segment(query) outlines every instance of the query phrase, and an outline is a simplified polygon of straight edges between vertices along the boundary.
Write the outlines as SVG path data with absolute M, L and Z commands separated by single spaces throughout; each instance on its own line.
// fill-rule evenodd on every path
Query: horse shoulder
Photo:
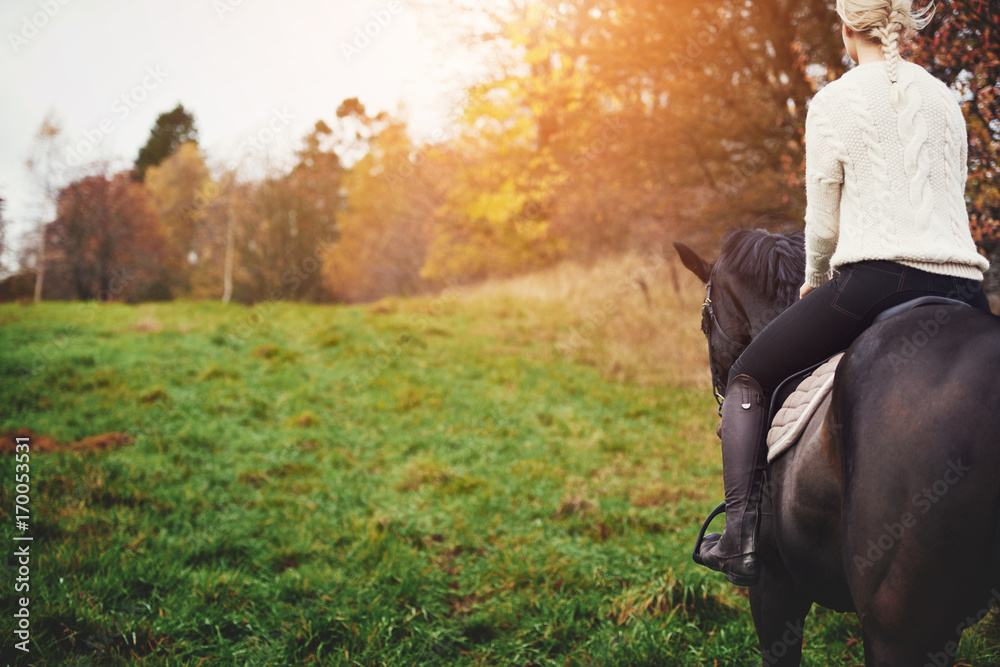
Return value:
M 777 547 L 793 578 L 819 604 L 840 611 L 851 611 L 853 607 L 844 574 L 841 531 L 841 480 L 838 430 L 829 395 L 817 410 L 796 446 L 772 465 L 769 488 L 773 506 Z

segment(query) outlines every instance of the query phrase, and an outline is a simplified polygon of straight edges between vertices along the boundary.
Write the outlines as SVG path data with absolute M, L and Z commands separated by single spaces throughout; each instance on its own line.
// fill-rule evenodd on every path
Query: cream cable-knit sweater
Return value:
M 890 103 L 890 84 L 883 61 L 860 65 L 816 93 L 809 107 L 806 123 L 806 283 L 818 287 L 844 264 L 866 260 L 889 260 L 939 274 L 981 280 L 989 264 L 978 252 L 971 236 L 964 196 L 967 171 L 967 145 L 965 121 L 952 91 L 918 65 L 901 61 L 897 74 L 904 93 L 897 106 Z

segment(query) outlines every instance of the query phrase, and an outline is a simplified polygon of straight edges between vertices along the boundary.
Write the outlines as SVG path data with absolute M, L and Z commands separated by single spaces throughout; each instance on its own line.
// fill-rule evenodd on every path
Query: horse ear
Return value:
M 707 283 L 711 274 L 712 266 L 686 245 L 680 242 L 674 242 L 674 246 L 678 253 L 684 266 L 696 275 L 702 282 Z

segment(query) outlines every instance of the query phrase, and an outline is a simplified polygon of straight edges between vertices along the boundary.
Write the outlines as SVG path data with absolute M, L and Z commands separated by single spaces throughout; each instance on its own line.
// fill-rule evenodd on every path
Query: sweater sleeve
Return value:
M 843 161 L 846 156 L 846 151 L 828 115 L 828 111 L 816 103 L 815 99 L 807 114 L 805 134 L 806 154 L 806 195 L 805 232 L 806 258 L 806 284 L 815 287 L 825 282 L 831 277 L 830 260 L 837 246 L 839 235 L 841 191 L 844 179 Z

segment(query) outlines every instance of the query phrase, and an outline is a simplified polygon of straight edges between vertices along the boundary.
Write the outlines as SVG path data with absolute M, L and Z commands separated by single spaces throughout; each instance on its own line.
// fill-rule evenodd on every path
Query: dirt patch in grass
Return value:
M 702 491 L 688 488 L 679 485 L 669 486 L 662 484 L 655 484 L 648 487 L 637 489 L 631 494 L 631 503 L 637 507 L 646 508 L 663 507 L 677 502 L 682 499 L 693 500 L 704 500 L 708 498 L 707 494 Z
M 559 519 L 564 519 L 576 515 L 585 517 L 590 515 L 599 513 L 599 508 L 596 502 L 592 499 L 584 496 L 571 494 L 562 499 L 555 513 L 555 517 Z
M 132 444 L 133 440 L 129 435 L 122 433 L 105 433 L 87 437 L 67 446 L 73 451 L 81 452 L 100 451 L 117 448 Z
M 268 343 L 255 348 L 252 353 L 255 357 L 278 362 L 292 362 L 298 359 L 300 353 L 284 349 L 273 343 Z
M 86 437 L 78 441 L 70 443 L 61 443 L 46 435 L 36 434 L 25 428 L 14 432 L 7 432 L 0 440 L 0 454 L 7 454 L 15 451 L 18 437 L 29 439 L 30 453 L 42 453 L 56 451 L 72 451 L 82 453 L 87 453 L 115 449 L 132 444 L 134 440 L 128 434 L 120 433 L 104 433 Z
M 135 331 L 139 333 L 156 333 L 163 330 L 163 326 L 161 322 L 154 317 L 147 316 L 139 320 L 135 327 Z
M 386 297 L 372 304 L 368 308 L 368 312 L 373 315 L 383 315 L 394 314 L 399 311 L 399 300 L 392 297 Z
M 702 586 L 685 585 L 666 574 L 660 579 L 626 589 L 612 601 L 610 615 L 618 626 L 627 625 L 638 621 L 644 617 L 653 617 L 666 615 L 676 609 L 686 616 L 692 613 L 718 613 L 724 611 L 732 611 L 729 606 L 716 595 Z
M 145 404 L 151 404 L 160 401 L 169 399 L 169 396 L 164 389 L 157 387 L 140 397 L 140 401 Z
M 296 426 L 305 428 L 318 426 L 319 422 L 318 418 L 311 410 L 306 410 L 295 417 L 289 420 L 289 424 Z
M 269 359 L 273 358 L 279 355 L 281 350 L 277 345 L 271 344 L 265 344 L 254 349 L 252 354 L 257 357 Z

